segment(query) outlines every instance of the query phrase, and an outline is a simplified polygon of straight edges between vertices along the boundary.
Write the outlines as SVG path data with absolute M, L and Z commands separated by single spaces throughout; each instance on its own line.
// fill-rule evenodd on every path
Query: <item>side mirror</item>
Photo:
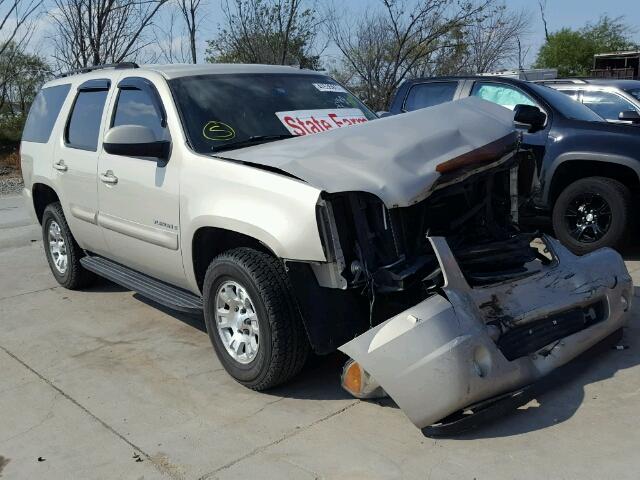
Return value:
M 383 118 L 391 115 L 390 114 L 388 111 L 379 111 L 375 113 L 377 114 L 379 118 Z
M 520 124 L 526 125 L 530 128 L 527 130 L 531 133 L 544 129 L 547 117 L 545 113 L 541 111 L 538 107 L 530 105 L 519 104 L 514 107 L 514 121 Z
M 633 110 L 628 110 L 630 111 L 626 111 L 620 112 L 619 117 L 618 117 L 620 121 L 625 121 L 633 123 L 640 123 L 640 115 L 637 111 Z
M 150 157 L 165 160 L 169 159 L 170 145 L 170 141 L 164 140 L 157 140 L 153 130 L 147 127 L 139 125 L 122 125 L 109 129 L 105 136 L 103 144 L 104 149 L 107 153 L 118 155 L 136 157 Z

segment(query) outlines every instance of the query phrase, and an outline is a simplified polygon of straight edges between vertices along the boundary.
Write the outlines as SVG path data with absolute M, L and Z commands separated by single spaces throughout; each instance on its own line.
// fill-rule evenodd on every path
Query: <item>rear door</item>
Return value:
M 173 158 L 167 161 L 149 157 L 135 157 L 111 154 L 103 151 L 99 161 L 99 178 L 98 187 L 100 214 L 99 221 L 108 244 L 109 257 L 134 269 L 178 286 L 186 286 L 179 239 L 179 159 Z M 172 138 L 166 123 L 166 111 L 158 91 L 150 80 L 141 76 L 124 78 L 118 82 L 109 116 L 108 128 L 124 125 L 140 125 L 152 129 L 157 141 Z
M 85 249 L 102 254 L 107 251 L 105 240 L 97 224 L 98 203 L 97 190 L 97 170 L 99 154 L 98 145 L 102 142 L 101 127 L 105 122 L 105 109 L 111 84 L 109 79 L 93 79 L 80 84 L 74 93 L 74 99 L 65 124 L 62 137 L 55 145 L 53 159 L 53 166 L 65 215 L 76 240 Z

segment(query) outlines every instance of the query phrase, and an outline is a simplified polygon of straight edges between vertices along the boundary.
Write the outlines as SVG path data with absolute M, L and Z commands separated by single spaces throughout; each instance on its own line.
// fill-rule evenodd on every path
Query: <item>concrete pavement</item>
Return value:
M 286 478 L 386 479 L 391 478 L 475 479 L 603 478 L 636 479 L 640 461 L 636 451 L 640 441 L 640 347 L 639 298 L 633 308 L 634 316 L 622 342 L 630 347 L 625 350 L 609 350 L 592 359 L 573 365 L 560 385 L 504 418 L 457 439 L 435 440 L 425 438 L 390 401 L 361 403 L 345 394 L 337 384 L 342 359 L 334 355 L 310 365 L 294 383 L 267 393 L 256 393 L 240 386 L 225 373 L 214 355 L 200 318 L 170 312 L 105 281 L 86 291 L 72 292 L 58 287 L 48 269 L 40 240 L 15 229 L 38 230 L 27 223 L 17 201 L 0 198 L 0 478 L 5 479 L 163 478 L 167 479 Z M 627 264 L 640 285 L 640 262 L 631 260 Z M 20 238 L 20 245 L 1 242 L 7 238 Z

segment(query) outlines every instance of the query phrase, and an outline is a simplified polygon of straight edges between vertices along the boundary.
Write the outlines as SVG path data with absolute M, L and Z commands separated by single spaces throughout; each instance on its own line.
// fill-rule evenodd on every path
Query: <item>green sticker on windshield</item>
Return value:
M 226 141 L 234 138 L 236 134 L 232 127 L 222 122 L 216 121 L 210 121 L 203 127 L 203 136 L 208 139 L 214 141 Z

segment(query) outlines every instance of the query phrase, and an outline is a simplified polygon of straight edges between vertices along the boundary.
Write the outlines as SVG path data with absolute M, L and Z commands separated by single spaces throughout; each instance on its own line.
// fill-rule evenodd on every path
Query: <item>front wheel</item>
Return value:
M 558 239 L 573 252 L 577 254 L 584 254 L 602 247 L 616 247 L 621 245 L 627 234 L 629 224 L 631 195 L 629 189 L 621 183 L 613 179 L 602 177 L 587 177 L 572 183 L 561 192 L 553 208 L 552 220 L 555 233 Z
M 298 373 L 305 363 L 309 350 L 309 345 L 299 312 L 293 299 L 287 275 L 281 262 L 268 254 L 248 248 L 239 248 L 224 253 L 214 259 L 206 272 L 203 291 L 205 322 L 210 339 L 219 359 L 226 371 L 240 383 L 255 390 L 264 390 L 286 382 Z

